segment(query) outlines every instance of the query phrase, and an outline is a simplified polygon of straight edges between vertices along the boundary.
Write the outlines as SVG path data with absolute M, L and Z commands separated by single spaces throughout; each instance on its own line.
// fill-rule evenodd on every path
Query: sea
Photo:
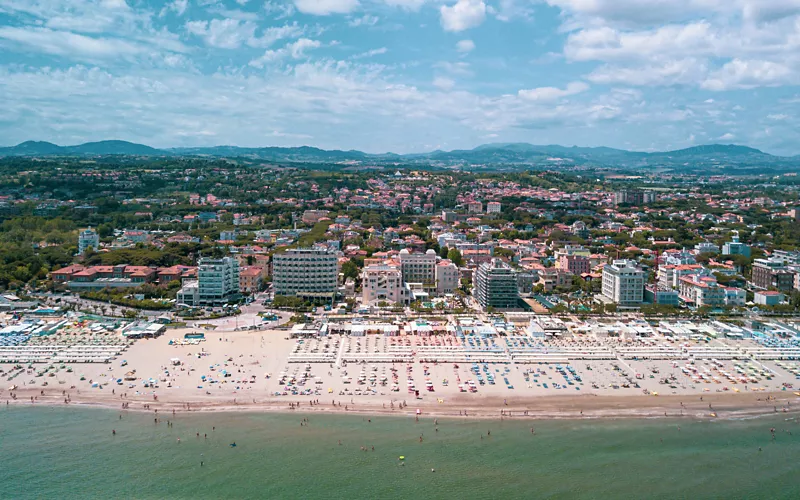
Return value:
M 54 498 L 209 499 L 271 499 L 514 498 L 617 499 L 647 498 L 800 499 L 800 424 L 785 414 L 742 420 L 632 419 L 612 420 L 480 420 L 419 418 L 309 413 L 192 413 L 161 415 L 157 424 L 153 414 L 73 407 L 0 407 L 0 499 Z

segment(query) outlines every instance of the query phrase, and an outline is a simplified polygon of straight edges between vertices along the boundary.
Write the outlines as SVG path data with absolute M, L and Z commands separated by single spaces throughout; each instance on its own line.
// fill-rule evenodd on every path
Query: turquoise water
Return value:
M 178 414 L 171 429 L 163 422 L 155 425 L 152 415 L 129 413 L 120 420 L 117 412 L 99 409 L 6 407 L 0 409 L 0 498 L 405 498 L 770 498 L 800 498 L 800 424 L 777 417 L 737 421 L 696 422 L 667 420 L 569 421 L 492 421 L 440 420 L 436 433 L 433 421 L 399 417 L 374 417 L 304 414 Z M 299 426 L 303 416 L 310 419 L 309 426 Z M 770 427 L 776 427 L 776 440 L 771 439 Z M 399 465 L 399 455 L 405 455 L 405 466 Z M 376 451 L 360 451 L 363 445 Z

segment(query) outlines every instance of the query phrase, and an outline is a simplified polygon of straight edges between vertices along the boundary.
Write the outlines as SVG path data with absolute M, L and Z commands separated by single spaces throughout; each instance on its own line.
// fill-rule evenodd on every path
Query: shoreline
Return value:
M 309 400 L 287 399 L 235 403 L 227 398 L 207 398 L 191 401 L 164 399 L 155 401 L 144 398 L 110 398 L 105 395 L 94 397 L 69 391 L 69 403 L 64 401 L 64 396 L 52 393 L 42 396 L 40 390 L 26 389 L 15 391 L 16 399 L 9 398 L 5 392 L 0 393 L 7 401 L 6 406 L 74 407 L 112 410 L 123 412 L 151 413 L 165 415 L 192 414 L 247 413 L 313 414 L 414 417 L 424 418 L 447 418 L 497 420 L 559 420 L 630 419 L 673 419 L 730 420 L 780 415 L 796 417 L 800 412 L 800 399 L 792 393 L 724 394 L 705 394 L 701 402 L 695 396 L 669 395 L 655 397 L 586 395 L 576 396 L 543 396 L 514 399 L 507 404 L 495 398 L 439 404 L 416 400 L 412 400 L 402 409 L 398 403 L 392 410 L 391 401 L 356 401 L 350 404 L 340 400 L 335 407 L 331 401 L 310 405 Z M 128 408 L 121 408 L 122 403 L 128 403 Z M 793 399 L 799 402 L 791 406 Z

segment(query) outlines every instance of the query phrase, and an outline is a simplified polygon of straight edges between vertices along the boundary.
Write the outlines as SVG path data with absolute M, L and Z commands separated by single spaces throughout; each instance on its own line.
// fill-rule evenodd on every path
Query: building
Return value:
M 736 307 L 742 307 L 746 305 L 746 294 L 745 290 L 739 288 L 731 287 L 726 287 L 725 290 L 726 295 L 725 302 L 725 306 Z
M 481 213 L 483 210 L 483 206 L 481 202 L 473 201 L 475 202 L 471 202 L 467 203 L 467 209 L 468 213 Z
M 239 298 L 239 266 L 237 260 L 231 256 L 218 259 L 204 257 L 198 260 L 198 290 L 196 303 L 191 305 L 211 306 L 222 305 Z
M 651 304 L 665 305 L 668 306 L 679 307 L 680 303 L 678 292 L 669 287 L 663 287 L 650 284 L 645 286 L 644 293 L 644 302 Z
M 679 279 L 679 295 L 682 300 L 697 307 L 721 307 L 726 305 L 726 299 L 727 293 L 724 287 L 720 286 L 713 277 L 697 275 L 684 277 Z
M 486 206 L 486 213 L 488 214 L 497 213 L 501 213 L 501 203 L 499 202 L 488 202 Z
M 324 218 L 327 218 L 330 212 L 326 210 L 305 210 L 302 216 L 302 222 L 306 224 L 311 225 L 315 224 Z
M 644 293 L 644 286 L 646 279 L 646 273 L 631 260 L 616 260 L 612 263 L 603 267 L 602 288 L 602 295 L 608 299 L 624 307 L 636 307 L 642 304 Z
M 188 279 L 197 279 L 197 267 L 193 266 L 188 266 L 177 265 L 166 268 L 160 268 L 157 273 L 158 280 L 159 284 L 164 285 L 176 280 L 181 280 L 181 283 Z
M 146 266 L 132 266 L 124 264 L 112 266 L 94 266 L 86 268 L 79 266 L 71 266 L 51 272 L 51 276 L 54 282 L 65 283 L 71 290 L 97 290 L 105 288 L 134 288 L 155 281 L 157 270 Z
M 561 254 L 556 263 L 557 268 L 579 276 L 591 272 L 591 267 L 589 258 L 582 255 L 567 255 Z
M 656 193 L 652 191 L 647 191 L 635 189 L 629 189 L 627 190 L 621 190 L 614 193 L 614 200 L 615 204 L 643 205 L 657 201 Z
M 449 223 L 455 223 L 464 221 L 470 216 L 467 214 L 461 214 L 453 211 L 449 211 L 443 210 L 441 215 L 442 221 Z
M 219 241 L 235 241 L 237 238 L 238 231 L 234 230 L 225 230 L 220 232 Z
M 553 291 L 558 287 L 571 287 L 574 275 L 570 272 L 562 269 L 550 268 L 546 268 L 537 272 L 538 280 L 536 285 L 542 285 L 544 291 L 549 292 Z
M 436 268 L 437 256 L 435 251 L 430 249 L 423 253 L 411 253 L 406 249 L 402 249 L 399 254 L 400 267 L 402 272 L 403 282 L 411 284 L 421 284 L 423 288 L 433 290 L 436 286 Z
M 663 264 L 679 266 L 684 265 L 691 265 L 696 264 L 695 256 L 684 250 L 679 251 L 667 251 L 660 255 L 660 260 Z
M 754 293 L 754 303 L 758 305 L 773 306 L 778 305 L 784 300 L 784 296 L 782 293 L 775 291 L 758 291 Z
M 489 308 L 498 309 L 518 309 L 518 295 L 517 280 L 511 268 L 500 259 L 492 259 L 491 263 L 482 263 L 475 272 L 473 294 L 476 300 L 485 311 Z
M 793 265 L 800 265 L 800 251 L 775 250 L 770 257 L 773 260 L 779 260 L 783 262 L 786 266 Z
M 181 289 L 177 292 L 176 299 L 176 306 L 181 307 L 188 306 L 193 307 L 199 305 L 199 284 L 197 280 L 192 280 L 185 282 Z
M 703 253 L 714 254 L 718 254 L 720 251 L 720 247 L 714 243 L 708 242 L 702 242 L 695 245 L 694 250 L 699 254 Z
M 436 292 L 438 295 L 451 294 L 458 288 L 460 276 L 458 267 L 453 263 L 448 260 L 444 260 L 437 263 L 435 267 L 435 274 Z
M 83 265 L 78 264 L 74 264 L 51 272 L 50 274 L 51 280 L 55 283 L 65 283 L 69 282 L 74 274 L 85 269 Z
M 723 245 L 722 250 L 722 255 L 742 255 L 749 258 L 751 255 L 751 250 L 749 246 L 739 241 L 739 234 L 735 230 L 731 242 L 727 242 Z
M 302 249 L 292 249 L 273 255 L 273 287 L 275 295 L 290 296 L 295 296 L 307 298 L 333 297 L 336 292 L 338 280 L 338 260 L 336 254 L 325 250 L 306 248 Z
M 686 264 L 682 265 L 665 265 L 659 266 L 657 273 L 657 281 L 660 286 L 665 287 L 678 288 L 680 278 L 687 276 L 699 274 L 708 274 L 708 271 L 700 264 Z
M 570 230 L 573 235 L 578 237 L 582 239 L 587 239 L 590 235 L 590 231 L 587 226 L 583 221 L 575 221 L 572 225 Z
M 754 287 L 765 290 L 774 289 L 781 291 L 791 290 L 794 286 L 794 274 L 785 264 L 783 260 L 771 258 L 769 259 L 757 259 L 753 262 L 752 277 L 751 281 Z
M 793 208 L 789 213 L 790 217 L 797 221 L 800 221 L 800 208 Z
M 78 255 L 83 255 L 90 247 L 95 251 L 99 249 L 99 237 L 97 233 L 90 227 L 85 230 L 79 233 L 78 240 Z
M 266 270 L 264 267 L 256 266 L 251 266 L 249 267 L 241 267 L 239 273 L 239 288 L 240 292 L 250 294 L 255 293 L 261 290 L 264 280 L 266 277 Z
M 794 289 L 800 291 L 800 272 L 796 272 L 794 278 Z
M 410 288 L 403 281 L 402 272 L 397 265 L 379 264 L 374 264 L 365 267 L 362 272 L 362 303 L 365 305 L 381 302 L 387 302 L 396 304 L 409 305 L 412 294 Z

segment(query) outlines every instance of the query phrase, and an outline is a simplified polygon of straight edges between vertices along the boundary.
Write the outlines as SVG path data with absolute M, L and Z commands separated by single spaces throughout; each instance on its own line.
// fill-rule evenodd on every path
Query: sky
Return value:
M 781 155 L 800 155 L 800 0 L 0 0 L 0 146 L 43 139 L 62 145 L 117 138 L 159 147 L 234 145 L 251 147 L 313 145 L 321 148 L 404 153 L 471 148 L 484 143 L 509 142 L 615 147 L 643 151 L 670 150 L 711 143 L 743 144 Z

